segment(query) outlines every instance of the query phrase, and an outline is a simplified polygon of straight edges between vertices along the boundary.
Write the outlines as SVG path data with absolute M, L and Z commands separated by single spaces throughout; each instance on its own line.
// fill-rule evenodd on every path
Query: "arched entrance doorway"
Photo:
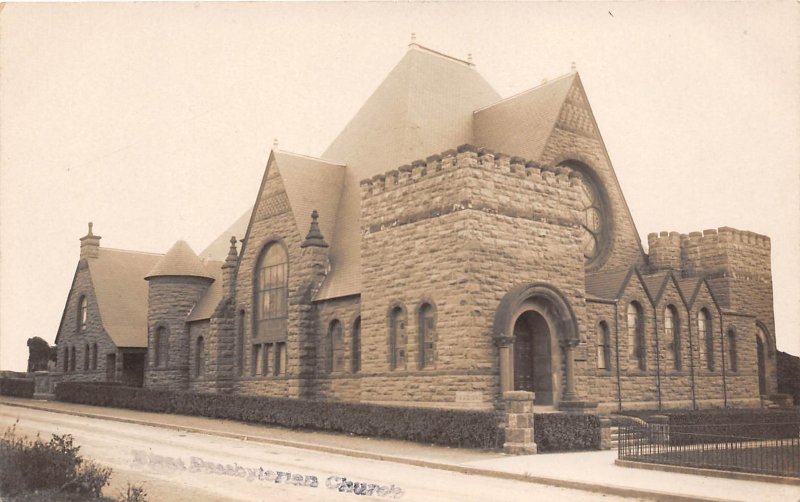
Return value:
M 541 405 L 553 405 L 553 385 L 550 330 L 546 320 L 539 312 L 528 310 L 518 317 L 515 323 L 513 332 L 514 372 L 514 390 L 521 390 L 535 392 L 535 403 Z

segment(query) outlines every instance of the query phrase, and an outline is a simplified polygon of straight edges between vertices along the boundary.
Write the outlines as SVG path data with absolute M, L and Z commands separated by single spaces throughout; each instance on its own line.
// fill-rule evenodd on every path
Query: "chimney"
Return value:
M 97 258 L 99 255 L 99 242 L 102 237 L 94 235 L 92 231 L 93 223 L 89 221 L 88 226 L 88 234 L 80 238 L 81 243 L 80 250 L 80 258 Z
M 228 254 L 224 263 L 222 266 L 222 280 L 223 294 L 227 296 L 232 296 L 234 291 L 236 266 L 238 262 L 238 254 L 236 246 L 237 240 L 235 236 L 232 236 L 230 240 L 231 245 Z

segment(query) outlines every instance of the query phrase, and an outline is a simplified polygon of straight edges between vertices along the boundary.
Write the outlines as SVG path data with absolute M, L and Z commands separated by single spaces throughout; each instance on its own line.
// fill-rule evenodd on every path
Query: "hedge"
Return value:
M 0 377 L 0 395 L 30 398 L 34 396 L 35 384 L 32 379 Z
M 595 415 L 549 413 L 547 414 L 534 414 L 534 438 L 540 452 L 585 450 L 590 449 L 596 450 L 600 448 L 600 431 L 601 427 L 599 417 Z
M 134 409 L 144 411 L 190 415 L 288 427 L 341 432 L 367 436 L 406 440 L 452 446 L 495 449 L 503 445 L 503 432 L 497 427 L 498 419 L 494 412 L 391 407 L 357 403 L 327 402 L 270 397 L 180 392 L 74 382 L 62 382 L 55 387 L 55 398 L 60 401 L 92 405 Z
M 655 414 L 669 417 L 670 442 L 674 444 L 690 444 L 735 441 L 743 438 L 762 439 L 796 438 L 800 433 L 800 412 L 792 410 L 755 409 L 673 410 L 657 412 L 625 413 L 639 416 L 645 420 Z

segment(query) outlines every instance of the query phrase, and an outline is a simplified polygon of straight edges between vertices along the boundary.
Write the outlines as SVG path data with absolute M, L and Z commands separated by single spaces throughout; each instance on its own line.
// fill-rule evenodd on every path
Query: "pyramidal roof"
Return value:
M 144 278 L 147 279 L 158 276 L 190 276 L 214 279 L 202 261 L 185 241 L 179 239 L 171 248 L 158 262 Z
M 501 98 L 470 63 L 453 58 L 412 43 L 406 54 L 378 87 L 321 157 L 326 160 L 346 165 L 340 202 L 332 236 L 323 234 L 330 243 L 331 270 L 316 299 L 325 299 L 360 293 L 360 181 L 364 179 L 425 157 L 473 141 L 473 111 L 497 101 Z

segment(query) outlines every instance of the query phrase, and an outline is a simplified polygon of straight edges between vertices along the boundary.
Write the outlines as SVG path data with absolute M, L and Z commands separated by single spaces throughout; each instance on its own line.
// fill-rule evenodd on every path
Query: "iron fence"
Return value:
M 690 467 L 714 469 L 800 478 L 800 437 L 766 439 L 753 437 L 737 436 L 671 430 L 668 424 L 638 424 L 619 427 L 618 458 L 622 460 Z

